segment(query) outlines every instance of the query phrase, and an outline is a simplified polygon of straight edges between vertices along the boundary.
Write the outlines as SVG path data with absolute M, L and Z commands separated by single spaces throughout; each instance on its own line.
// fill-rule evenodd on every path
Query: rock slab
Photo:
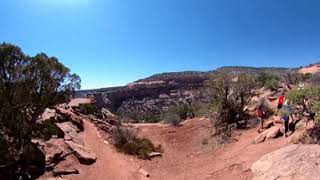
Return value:
M 252 165 L 251 169 L 254 175 L 253 180 L 300 180 L 304 179 L 311 180 L 319 180 L 320 168 L 320 145 L 290 145 L 266 155 Z
M 81 164 L 90 165 L 96 162 L 97 158 L 95 154 L 90 150 L 86 147 L 78 144 L 76 144 L 70 141 L 68 141 L 66 142 L 71 150 L 75 152 L 74 153 L 77 158 Z

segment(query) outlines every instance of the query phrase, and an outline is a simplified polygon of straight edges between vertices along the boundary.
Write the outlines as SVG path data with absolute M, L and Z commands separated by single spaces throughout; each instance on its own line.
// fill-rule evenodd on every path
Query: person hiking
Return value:
M 283 118 L 280 118 L 284 121 L 285 131 L 285 137 L 288 137 L 289 128 L 290 116 L 292 119 L 292 110 L 289 103 L 290 103 L 289 100 L 286 100 L 281 111 L 282 116 L 281 117 Z
M 279 97 L 278 100 L 278 104 L 277 109 L 275 113 L 276 115 L 281 108 L 282 108 L 284 101 L 284 94 L 285 94 L 283 91 L 282 93 Z
M 257 112 L 257 116 L 261 123 L 261 124 L 258 130 L 258 132 L 259 134 L 261 129 L 262 131 L 264 127 L 263 128 L 264 124 L 264 119 L 266 114 L 264 110 L 262 103 L 258 108 Z

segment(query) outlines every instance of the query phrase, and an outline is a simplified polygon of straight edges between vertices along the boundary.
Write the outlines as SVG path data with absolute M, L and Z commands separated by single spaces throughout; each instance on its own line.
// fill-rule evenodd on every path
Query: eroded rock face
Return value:
M 83 131 L 84 129 L 84 124 L 82 120 L 83 119 L 79 117 L 79 116 L 72 112 L 73 111 L 69 108 L 70 109 L 59 108 L 61 107 L 57 108 L 56 107 L 56 112 L 61 115 L 65 117 L 66 120 L 65 121 L 71 122 L 73 124 L 80 130 L 78 131 Z
M 253 180 L 304 180 L 302 179 L 311 180 L 318 180 L 320 172 L 320 145 L 290 145 L 279 150 L 273 152 L 263 157 L 252 165 L 251 169 L 254 175 Z

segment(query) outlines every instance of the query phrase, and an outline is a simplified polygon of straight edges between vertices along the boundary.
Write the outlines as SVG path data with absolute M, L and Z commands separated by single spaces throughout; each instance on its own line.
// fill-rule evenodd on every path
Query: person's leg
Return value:
M 261 129 L 262 129 L 263 125 L 263 124 L 262 120 L 259 116 L 258 118 L 260 121 L 260 125 L 257 131 L 259 134 Z
M 287 138 L 287 134 L 289 130 L 289 116 L 285 116 L 284 118 L 285 122 L 285 135 Z
M 261 128 L 264 129 L 264 118 L 261 118 Z

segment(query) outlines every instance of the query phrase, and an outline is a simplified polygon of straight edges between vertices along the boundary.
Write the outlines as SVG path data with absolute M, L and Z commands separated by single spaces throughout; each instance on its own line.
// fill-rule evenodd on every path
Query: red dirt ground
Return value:
M 162 158 L 153 159 L 152 161 L 139 161 L 142 165 L 150 174 L 152 179 L 163 180 L 169 179 L 172 180 L 203 180 L 207 179 L 224 180 L 233 180 L 252 179 L 250 168 L 252 164 L 264 155 L 269 153 L 286 145 L 288 141 L 283 137 L 278 139 L 270 140 L 258 145 L 252 143 L 253 140 L 257 133 L 256 129 L 253 129 L 245 131 L 238 131 L 237 133 L 242 135 L 235 137 L 235 141 L 216 151 L 212 150 L 212 144 L 202 144 L 206 138 L 210 137 L 210 124 L 208 120 L 193 119 L 184 122 L 182 127 L 175 128 L 157 124 L 158 125 L 149 125 L 147 126 L 139 125 L 140 131 L 140 136 L 149 138 L 156 144 L 161 144 L 164 150 L 164 153 Z
M 150 179 L 159 180 L 204 180 L 209 179 L 222 180 L 235 180 L 252 179 L 250 168 L 252 164 L 266 154 L 284 146 L 288 143 L 284 136 L 277 139 L 267 141 L 261 144 L 252 144 L 252 141 L 257 134 L 256 129 L 244 131 L 238 131 L 234 141 L 219 150 L 214 151 L 211 143 L 206 144 L 204 140 L 210 137 L 210 124 L 208 120 L 202 119 L 193 119 L 184 122 L 181 127 L 176 128 L 161 124 L 139 124 L 134 126 L 139 130 L 139 136 L 149 138 L 155 144 L 161 144 L 164 150 L 163 157 L 153 159 L 144 161 L 136 158 L 118 153 L 110 144 L 105 144 L 94 125 L 90 121 L 85 121 L 85 130 L 81 135 L 85 143 L 98 157 L 97 161 L 94 165 L 88 166 L 79 165 L 78 170 L 80 171 L 80 175 L 71 176 L 71 179 L 100 180 L 139 180 L 143 178 L 138 174 L 140 166 L 150 173 Z

